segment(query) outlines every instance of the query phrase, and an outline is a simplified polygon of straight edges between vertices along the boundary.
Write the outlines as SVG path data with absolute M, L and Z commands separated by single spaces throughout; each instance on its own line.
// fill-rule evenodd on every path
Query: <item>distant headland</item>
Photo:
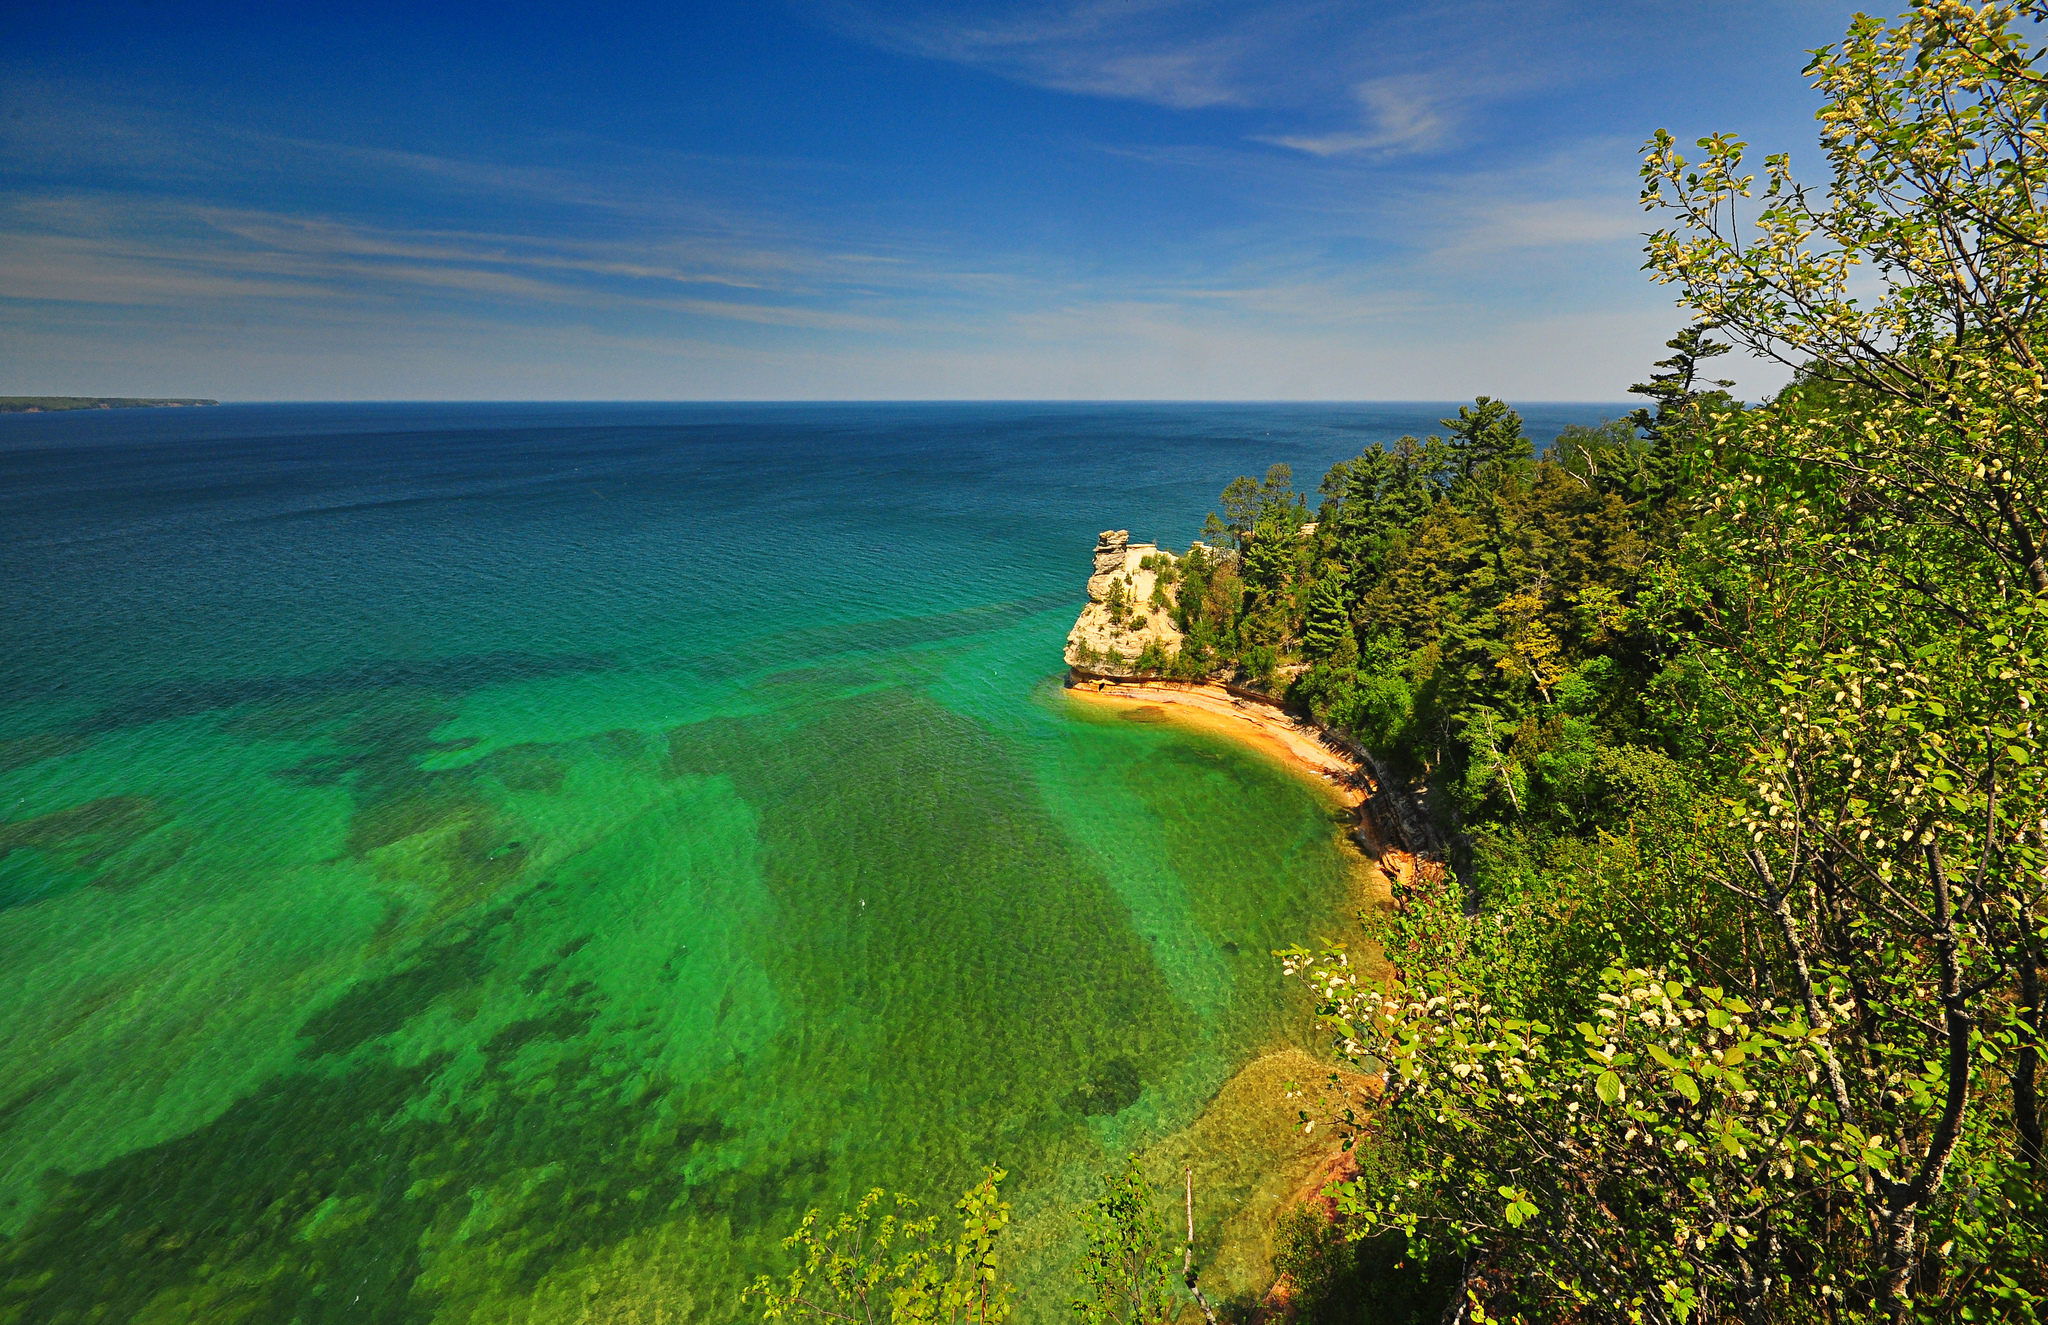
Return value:
M 54 396 L 0 396 L 0 413 L 52 412 L 73 410 L 154 407 L 212 406 L 220 403 L 214 399 L 163 398 L 113 398 Z

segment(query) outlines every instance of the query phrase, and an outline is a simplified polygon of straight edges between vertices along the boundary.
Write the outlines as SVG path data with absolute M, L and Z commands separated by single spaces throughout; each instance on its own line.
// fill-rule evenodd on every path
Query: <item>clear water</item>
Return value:
M 1010 1168 L 1027 1321 L 1058 1315 L 1067 1211 L 1123 1149 L 1172 1147 L 1243 1065 L 1306 1034 L 1267 951 L 1343 926 L 1351 866 L 1317 792 L 1254 756 L 1169 728 L 1070 708 L 1056 682 L 1095 532 L 1110 525 L 1184 545 L 1228 478 L 1286 459 L 1306 482 L 1368 442 L 1430 428 L 1448 407 L 254 406 L 0 418 L 0 1141 L 0 1321 L 726 1321 L 796 1215 L 878 1184 L 944 1199 L 991 1161 Z M 1528 410 L 1534 434 L 1617 412 L 1592 406 Z M 1256 1171 L 1255 1138 L 1231 1162 Z

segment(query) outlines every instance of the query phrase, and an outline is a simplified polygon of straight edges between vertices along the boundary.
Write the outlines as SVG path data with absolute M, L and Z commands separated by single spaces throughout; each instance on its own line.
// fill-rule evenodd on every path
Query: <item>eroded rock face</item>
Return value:
M 1100 603 L 1106 600 L 1112 578 L 1125 572 L 1129 542 L 1128 530 L 1114 530 L 1100 533 L 1094 554 L 1094 565 L 1087 587 L 1091 601 Z
M 1130 664 L 1150 642 L 1157 640 L 1169 653 L 1178 649 L 1182 637 L 1166 609 L 1151 602 L 1158 579 L 1157 570 L 1141 568 L 1140 562 L 1162 554 L 1155 543 L 1130 543 L 1128 530 L 1110 530 L 1099 535 L 1087 588 L 1090 599 L 1069 635 L 1065 655 L 1069 666 L 1102 675 L 1135 675 L 1137 670 Z M 1128 610 L 1120 621 L 1112 621 L 1108 603 L 1114 584 L 1123 583 L 1127 603 L 1135 610 L 1135 618 Z

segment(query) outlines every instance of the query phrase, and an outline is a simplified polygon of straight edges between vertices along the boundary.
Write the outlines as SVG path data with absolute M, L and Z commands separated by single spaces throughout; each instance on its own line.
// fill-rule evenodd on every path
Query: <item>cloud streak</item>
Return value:
M 1269 3 L 1225 14 L 1197 0 L 1079 0 L 1075 2 L 1034 5 L 1002 14 L 964 18 L 949 12 L 882 13 L 862 4 L 842 4 L 827 12 L 840 30 L 884 49 L 983 69 L 1008 79 L 1061 92 L 1146 102 L 1178 109 L 1253 106 L 1268 98 L 1271 91 L 1262 72 L 1304 23 L 1328 7 L 1318 3 Z
M 1273 144 L 1323 158 L 1367 154 L 1382 156 L 1436 152 L 1448 146 L 1458 116 L 1442 84 L 1423 77 L 1403 76 L 1371 80 L 1358 85 L 1355 92 L 1363 112 L 1364 126 L 1357 130 L 1317 135 L 1254 136 L 1252 140 Z
M 845 309 L 898 265 L 889 255 L 836 254 L 671 240 L 648 245 L 579 243 L 517 236 L 393 230 L 325 219 L 197 206 L 111 207 L 73 196 L 16 207 L 12 225 L 0 221 L 0 299 L 141 306 L 247 300 L 366 301 L 409 290 L 523 307 L 560 306 L 597 310 L 678 313 L 697 318 L 826 331 L 885 332 L 899 325 L 894 318 Z M 675 294 L 676 287 L 721 286 L 755 297 L 715 299 Z

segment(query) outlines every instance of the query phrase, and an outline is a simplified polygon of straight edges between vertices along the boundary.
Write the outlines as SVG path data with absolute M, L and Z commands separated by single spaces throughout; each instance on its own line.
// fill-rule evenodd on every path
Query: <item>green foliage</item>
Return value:
M 887 1199 L 878 1187 L 831 1225 L 822 1225 L 820 1210 L 810 1210 L 783 1246 L 799 1253 L 799 1264 L 780 1285 L 764 1273 L 744 1292 L 744 1301 L 760 1303 L 763 1320 L 881 1322 L 927 1325 L 993 1325 L 1011 1316 L 1011 1286 L 998 1276 L 995 1249 L 1010 1220 L 1010 1206 L 998 1194 L 1004 1171 L 990 1166 L 982 1181 L 955 1202 L 960 1231 L 950 1239 L 939 1234 L 939 1216 L 911 1217 L 918 1203 L 901 1193 Z
M 1396 1231 L 1358 1240 L 1342 1216 L 1333 1219 L 1318 1206 L 1294 1206 L 1281 1214 L 1275 1230 L 1274 1271 L 1287 1279 L 1290 1315 L 1296 1325 L 1439 1325 L 1460 1273 L 1461 1258 L 1452 1256 L 1428 1260 L 1416 1256 L 1408 1238 Z M 1361 1150 L 1362 1172 L 1347 1186 L 1350 1191 L 1367 1190 L 1395 1175 L 1396 1170 L 1377 1161 L 1385 1146 Z
M 1247 536 L 1261 526 L 1294 532 L 1307 522 L 1306 499 L 1294 492 L 1292 471 L 1290 465 L 1279 463 L 1270 467 L 1262 480 L 1241 476 L 1226 487 L 1221 496 L 1222 517 L 1212 512 L 1206 519 L 1204 529 L 1205 538 L 1229 535 L 1239 550 L 1243 550 Z
M 1324 659 L 1337 652 L 1343 640 L 1352 639 L 1354 658 L 1357 651 L 1349 617 L 1349 597 L 1344 569 L 1339 564 L 1316 582 L 1309 596 L 1303 638 L 1303 652 L 1311 658 Z
M 1282 1213 L 1275 1234 L 1274 1271 L 1285 1277 L 1291 1289 L 1290 1300 L 1297 1321 L 1304 1325 L 1335 1325 L 1353 1315 L 1344 1310 L 1356 1290 L 1357 1246 L 1320 1211 L 1301 1205 Z
M 1106 1175 L 1104 1194 L 1079 1214 L 1085 1246 L 1076 1268 L 1076 1296 L 1072 1303 L 1073 1313 L 1085 1325 L 1158 1325 L 1173 1318 L 1179 1308 L 1170 1289 L 1174 1273 L 1174 1238 L 1139 1167 L 1137 1156 L 1132 1154 L 1121 1172 Z
M 1190 654 L 1268 689 L 1295 670 L 1291 696 L 1367 744 L 1397 769 L 1422 773 L 1455 790 L 1466 812 L 1503 831 L 1543 835 L 1581 830 L 1582 821 L 1544 818 L 1559 801 L 1539 800 L 1534 818 L 1523 794 L 1532 772 L 1508 746 L 1525 721 L 1570 702 L 1594 727 L 1594 744 L 1651 746 L 1663 736 L 1643 696 L 1667 654 L 1634 606 L 1653 556 L 1674 539 L 1673 522 L 1657 508 L 1654 446 L 1625 421 L 1569 430 L 1537 461 L 1517 415 L 1500 401 L 1482 397 L 1445 422 L 1452 438 L 1405 439 L 1332 466 L 1319 487 L 1324 500 L 1315 530 L 1304 537 L 1301 506 L 1277 472 L 1232 482 L 1216 530 L 1233 535 L 1235 558 L 1191 550 L 1175 612 Z M 1668 447 L 1697 445 L 1674 411 Z
M 1245 583 L 1263 599 L 1269 601 L 1280 593 L 1289 583 L 1297 560 L 1297 549 L 1294 545 L 1299 526 L 1284 518 L 1266 519 L 1243 537 L 1242 572 Z
M 1104 603 L 1111 624 L 1121 626 L 1131 612 L 1133 607 L 1129 588 L 1121 577 L 1112 578 Z
M 1533 444 L 1523 435 L 1521 418 L 1503 402 L 1481 395 L 1472 407 L 1461 407 L 1456 418 L 1439 420 L 1450 432 L 1450 450 L 1461 474 L 1467 481 L 1491 468 L 1503 469 L 1525 464 L 1534 456 Z
M 1729 353 L 1732 347 L 1709 340 L 1706 326 L 1689 326 L 1665 344 L 1674 354 L 1654 365 L 1667 371 L 1651 374 L 1649 382 L 1632 385 L 1629 393 L 1644 395 L 1656 403 L 1654 414 L 1647 406 L 1634 412 L 1629 420 L 1648 437 L 1661 438 L 1700 409 L 1700 381 L 1720 390 L 1735 385 L 1732 380 L 1699 378 L 1699 364 L 1704 360 Z
M 1675 353 L 1654 365 L 1666 371 L 1651 374 L 1648 382 L 1632 385 L 1630 391 L 1655 401 L 1655 412 L 1646 407 L 1633 411 L 1628 420 L 1649 439 L 1650 447 L 1641 457 L 1634 480 L 1639 494 L 1662 504 L 1674 496 L 1686 481 L 1685 456 L 1673 443 L 1698 430 L 1709 415 L 1733 412 L 1734 403 L 1724 390 L 1735 384 L 1730 380 L 1701 378 L 1701 361 L 1729 353 L 1732 347 L 1709 339 L 1706 326 L 1690 325 L 1665 344 Z
M 1279 660 L 1278 651 L 1270 645 L 1258 644 L 1243 650 L 1239 660 L 1239 675 L 1260 690 L 1270 693 L 1274 692 Z
M 2018 24 L 2048 17 L 2044 4 L 1968 6 L 1931 0 L 1891 24 L 1862 17 L 1811 65 L 1834 180 L 1809 194 L 1770 156 L 1759 216 L 1735 220 L 1752 182 L 1732 136 L 1706 138 L 1694 164 L 1660 133 L 1645 150 L 1645 202 L 1679 218 L 1648 242 L 1649 269 L 1681 289 L 1700 323 L 1671 341 L 1631 426 L 1569 431 L 1533 470 L 1456 482 L 1398 538 L 1370 539 L 1382 583 L 1363 587 L 1357 616 L 1407 644 L 1416 708 L 1402 739 L 1436 772 L 1472 834 L 1470 878 L 1415 889 L 1380 933 L 1398 980 L 1364 981 L 1341 955 L 1288 957 L 1317 990 L 1340 1056 L 1387 1083 L 1369 1113 L 1349 1094 L 1331 1117 L 1355 1143 L 1397 1135 L 1406 1149 L 1399 1180 L 1351 1183 L 1339 1200 L 1350 1233 L 1405 1236 L 1416 1255 L 1465 1257 L 1473 1318 L 1651 1322 L 2039 1320 L 2048 1302 L 2048 1169 L 2039 1081 L 2048 1038 L 2048 752 L 2033 714 L 2048 678 L 2048 381 L 2044 381 L 2048 83 Z M 1768 405 L 1742 410 L 1701 376 L 1707 327 L 1802 370 Z M 1361 658 L 1354 689 L 1382 669 Z M 1852 267 L 1877 275 L 1851 295 Z

